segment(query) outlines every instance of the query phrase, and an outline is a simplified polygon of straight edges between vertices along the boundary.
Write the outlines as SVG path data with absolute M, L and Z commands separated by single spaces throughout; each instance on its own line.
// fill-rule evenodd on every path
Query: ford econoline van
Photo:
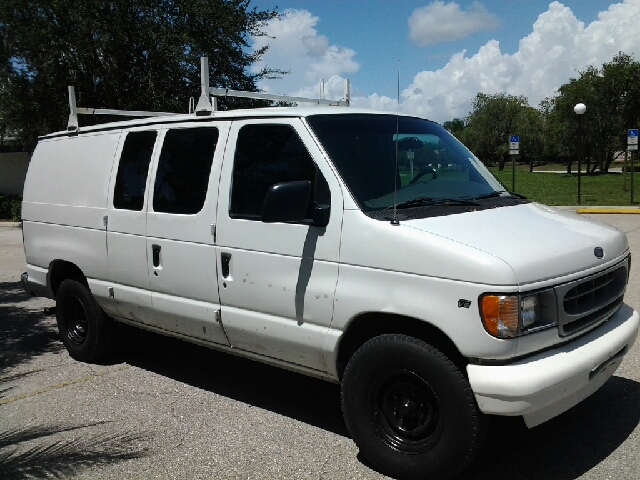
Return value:
M 505 190 L 477 158 L 440 125 L 422 118 L 342 107 L 256 109 L 156 117 L 112 123 L 49 134 L 39 140 L 26 177 L 22 215 L 27 269 L 22 282 L 30 293 L 55 299 L 60 336 L 71 357 L 88 363 L 107 355 L 116 341 L 113 322 L 122 322 L 342 384 L 342 408 L 349 432 L 366 458 L 384 473 L 403 478 L 448 478 L 463 469 L 480 449 L 489 415 L 521 416 L 531 428 L 578 404 L 610 378 L 637 337 L 640 315 L 623 302 L 631 259 L 625 235 L 612 227 L 533 202 Z

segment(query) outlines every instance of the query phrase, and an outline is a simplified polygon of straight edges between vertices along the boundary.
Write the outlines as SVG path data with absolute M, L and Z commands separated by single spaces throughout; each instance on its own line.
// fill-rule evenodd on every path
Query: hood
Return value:
M 628 248 L 626 236 L 616 228 L 576 214 L 533 203 L 472 212 L 460 214 L 404 221 L 405 226 L 455 241 L 499 258 L 512 268 L 520 285 L 528 284 L 575 273 L 606 264 L 623 254 Z M 605 254 L 601 259 L 597 258 L 593 250 L 601 247 Z

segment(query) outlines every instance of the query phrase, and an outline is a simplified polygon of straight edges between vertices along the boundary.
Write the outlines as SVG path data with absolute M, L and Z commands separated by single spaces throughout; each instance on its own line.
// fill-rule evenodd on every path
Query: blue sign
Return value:
M 511 135 L 510 138 L 510 142 L 519 142 L 519 136 L 517 135 Z M 637 135 L 637 129 L 636 131 L 636 137 Z
M 638 137 L 638 129 L 630 129 L 629 128 L 627 137 Z

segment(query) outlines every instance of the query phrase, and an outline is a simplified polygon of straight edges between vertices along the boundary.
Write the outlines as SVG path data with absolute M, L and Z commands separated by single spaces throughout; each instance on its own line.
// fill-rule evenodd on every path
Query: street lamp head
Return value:
M 581 115 L 585 113 L 586 111 L 586 105 L 582 103 L 579 103 L 574 106 L 574 112 L 579 115 Z

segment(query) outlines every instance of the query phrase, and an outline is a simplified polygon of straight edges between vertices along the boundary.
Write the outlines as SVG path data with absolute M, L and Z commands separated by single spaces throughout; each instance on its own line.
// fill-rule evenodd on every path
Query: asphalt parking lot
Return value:
M 347 433 L 340 410 L 339 386 L 121 325 L 118 350 L 107 365 L 80 364 L 69 357 L 58 338 L 55 317 L 45 311 L 54 302 L 27 296 L 21 289 L 18 277 L 26 269 L 20 228 L 0 224 L 0 478 L 160 479 L 369 479 L 386 478 L 368 466 Z M 480 456 L 458 479 L 640 479 L 640 341 L 636 343 L 615 375 L 595 394 L 571 410 L 529 431 L 520 419 L 496 419 Z M 640 215 L 589 215 L 619 228 L 627 234 L 634 259 L 625 302 L 640 311 Z

